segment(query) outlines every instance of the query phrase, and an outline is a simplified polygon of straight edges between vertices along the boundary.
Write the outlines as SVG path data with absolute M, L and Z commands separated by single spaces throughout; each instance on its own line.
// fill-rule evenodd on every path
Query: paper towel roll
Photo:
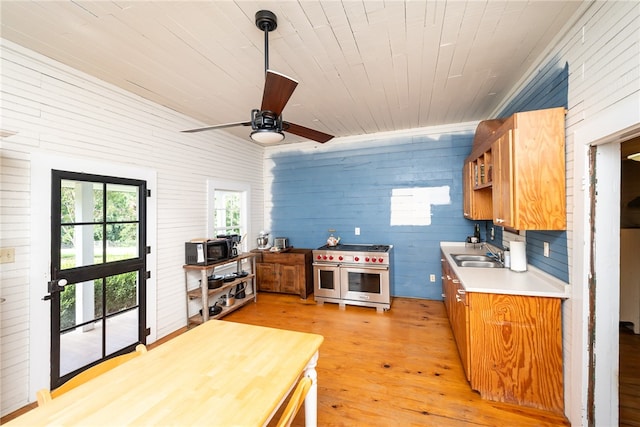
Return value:
M 511 259 L 511 263 L 510 270 L 518 272 L 522 272 L 527 270 L 526 246 L 526 242 L 520 242 L 512 241 L 510 244 Z

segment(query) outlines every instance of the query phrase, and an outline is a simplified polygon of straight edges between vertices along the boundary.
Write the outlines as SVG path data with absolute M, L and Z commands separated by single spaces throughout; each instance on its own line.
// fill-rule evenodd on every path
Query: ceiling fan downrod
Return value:
M 277 28 L 277 19 L 276 15 L 272 12 L 267 10 L 261 10 L 255 13 L 255 24 L 260 30 L 264 32 L 265 55 L 265 76 L 269 67 L 269 38 L 268 34 Z

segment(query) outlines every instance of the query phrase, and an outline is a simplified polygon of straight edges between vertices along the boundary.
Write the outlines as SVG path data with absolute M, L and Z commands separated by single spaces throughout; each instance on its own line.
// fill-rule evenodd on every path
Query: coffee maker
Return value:
M 238 256 L 238 247 L 241 240 L 241 237 L 237 234 L 232 234 L 230 235 L 219 235 L 216 237 L 226 239 L 230 241 L 231 245 L 230 257 L 234 257 Z

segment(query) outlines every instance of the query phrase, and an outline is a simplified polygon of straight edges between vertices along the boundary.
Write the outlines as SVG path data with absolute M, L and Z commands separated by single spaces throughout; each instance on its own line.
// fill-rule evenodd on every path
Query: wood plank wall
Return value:
M 341 236 L 341 243 L 392 244 L 394 253 L 392 295 L 441 300 L 440 259 L 440 241 L 462 241 L 473 232 L 474 221 L 467 221 L 462 214 L 462 163 L 470 151 L 476 123 L 468 124 L 434 127 L 418 135 L 380 138 L 362 138 L 357 141 L 333 144 L 307 150 L 296 147 L 267 151 L 268 161 L 272 166 L 267 168 L 271 209 L 269 213 L 272 234 L 289 237 L 291 244 L 297 247 L 316 248 L 326 243 L 329 229 L 335 229 L 335 236 Z M 394 217 L 394 209 L 400 209 L 395 191 L 417 189 L 416 194 L 423 191 L 428 202 L 424 205 L 407 203 L 405 214 L 409 222 L 400 224 Z M 428 281 L 431 274 L 435 275 L 435 282 Z M 355 227 L 360 228 L 360 235 L 355 235 Z
M 30 255 L 36 251 L 30 246 L 32 237 L 30 228 L 33 212 L 30 205 L 34 192 L 49 192 L 49 189 L 31 188 L 31 158 L 36 154 L 85 159 L 87 164 L 91 161 L 151 170 L 157 174 L 157 188 L 151 189 L 157 205 L 156 247 L 151 249 L 157 257 L 157 271 L 151 271 L 157 285 L 157 336 L 162 337 L 186 325 L 183 266 L 184 258 L 184 241 L 206 234 L 206 179 L 240 180 L 251 185 L 252 201 L 251 229 L 256 233 L 263 227 L 263 172 L 262 148 L 250 142 L 231 137 L 223 133 L 180 134 L 179 130 L 201 125 L 164 107 L 149 102 L 6 41 L 2 39 L 2 126 L 2 130 L 17 134 L 2 138 L 0 184 L 0 247 L 15 248 L 15 263 L 0 265 L 3 299 L 0 332 L 1 336 L 0 413 L 5 414 L 23 406 L 34 398 L 28 395 L 30 339 L 36 325 L 30 325 L 30 300 L 38 296 L 31 295 Z M 49 304 L 42 302 L 43 309 L 48 310 Z M 48 244 L 44 235 L 41 243 Z
M 640 85 L 640 64 L 638 60 L 640 23 L 640 5 L 636 2 L 593 2 L 577 13 L 573 22 L 568 22 L 564 34 L 560 34 L 543 57 L 534 62 L 530 70 L 512 90 L 512 95 L 503 101 L 496 109 L 495 115 L 507 109 L 531 82 L 540 78 L 543 73 L 568 66 L 568 110 L 566 118 L 567 208 L 568 228 L 566 234 L 569 283 L 574 286 L 584 287 L 580 277 L 573 277 L 573 226 L 574 216 L 582 217 L 584 213 L 574 208 L 581 205 L 575 199 L 583 194 L 575 194 L 575 188 L 580 188 L 579 182 L 574 184 L 575 179 L 582 181 L 582 176 L 575 177 L 575 171 L 583 168 L 573 162 L 582 162 L 583 153 L 575 151 L 585 149 L 574 144 L 575 131 L 586 125 L 604 111 L 637 92 Z M 579 425 L 585 423 L 582 396 L 586 389 L 581 374 L 583 367 L 573 352 L 580 353 L 587 345 L 581 342 L 584 325 L 572 323 L 572 312 L 582 312 L 584 301 L 580 298 L 567 300 L 563 305 L 563 344 L 565 365 L 565 384 L 574 384 L 565 390 L 565 410 L 572 424 Z

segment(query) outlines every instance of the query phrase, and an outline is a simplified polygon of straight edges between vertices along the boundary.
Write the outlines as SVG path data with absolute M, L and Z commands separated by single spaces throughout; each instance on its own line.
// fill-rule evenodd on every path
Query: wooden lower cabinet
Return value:
M 470 359 L 469 342 L 469 324 L 468 309 L 466 299 L 466 293 L 460 282 L 443 257 L 443 296 L 448 316 L 465 374 L 467 380 L 471 380 L 470 373 L 470 367 L 471 363 Z
M 471 386 L 487 399 L 518 404 L 560 413 L 564 413 L 562 342 L 561 299 L 540 297 L 478 293 L 468 293 L 469 339 Z
M 256 264 L 257 286 L 259 291 L 284 293 L 300 295 L 301 298 L 306 299 L 309 294 L 313 292 L 312 249 L 294 249 L 279 253 L 265 251 L 261 251 L 261 256 L 257 259 Z
M 472 389 L 476 390 L 485 399 L 522 405 L 564 414 L 564 399 L 562 345 L 561 299 L 527 296 L 466 292 L 443 256 L 443 298 L 463 367 Z

